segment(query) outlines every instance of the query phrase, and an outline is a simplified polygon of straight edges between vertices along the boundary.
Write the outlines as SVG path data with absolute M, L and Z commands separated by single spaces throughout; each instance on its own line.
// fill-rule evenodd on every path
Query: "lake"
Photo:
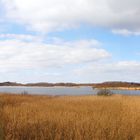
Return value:
M 84 87 L 33 87 L 17 86 L 1 86 L 0 89 L 0 93 L 12 93 L 21 94 L 25 92 L 26 93 L 30 94 L 47 95 L 88 95 L 95 94 L 99 91 L 97 89 L 93 89 L 93 88 L 88 86 Z M 136 95 L 140 95 L 140 90 L 111 90 L 113 93 L 118 94 L 127 94 Z

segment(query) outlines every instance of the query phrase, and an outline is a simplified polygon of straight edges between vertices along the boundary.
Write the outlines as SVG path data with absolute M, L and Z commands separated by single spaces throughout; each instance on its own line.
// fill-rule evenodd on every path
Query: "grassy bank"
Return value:
M 26 95 L 0 95 L 0 100 L 3 104 L 2 112 L 4 116 L 4 120 L 3 122 L 4 128 L 5 140 L 140 140 L 140 96 L 125 96 L 117 95 L 109 97 L 87 96 L 77 96 L 69 97 L 71 96 L 63 97 L 32 96 Z
M 140 90 L 140 87 L 101 87 L 96 89 L 102 89 L 115 90 Z

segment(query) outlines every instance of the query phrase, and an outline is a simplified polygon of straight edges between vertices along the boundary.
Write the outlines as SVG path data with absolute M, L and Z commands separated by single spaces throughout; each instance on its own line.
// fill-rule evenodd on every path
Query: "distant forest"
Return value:
M 97 84 L 93 83 L 81 83 L 83 84 L 75 83 L 47 83 L 43 82 L 37 83 L 29 83 L 25 84 L 13 82 L 2 82 L 1 84 L 0 82 L 0 86 L 37 86 L 44 87 L 59 86 L 70 86 L 68 87 L 75 86 L 91 86 L 96 88 L 100 88 L 115 87 L 140 87 L 140 83 L 128 82 L 110 82 L 96 83 Z

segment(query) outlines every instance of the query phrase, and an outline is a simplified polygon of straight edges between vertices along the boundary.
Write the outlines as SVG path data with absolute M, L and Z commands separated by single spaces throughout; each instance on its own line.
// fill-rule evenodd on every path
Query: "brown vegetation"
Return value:
M 61 97 L 57 96 L 55 97 L 41 96 L 19 95 L 0 95 L 0 118 L 1 122 L 0 129 L 1 140 L 64 140 L 140 140 L 140 97 L 136 96 L 128 96 L 114 95 L 109 97 L 95 96 L 65 96 Z
M 140 83 L 126 82 L 106 82 L 102 83 L 99 83 L 94 85 L 95 88 L 125 88 L 123 89 L 128 88 L 140 88 Z

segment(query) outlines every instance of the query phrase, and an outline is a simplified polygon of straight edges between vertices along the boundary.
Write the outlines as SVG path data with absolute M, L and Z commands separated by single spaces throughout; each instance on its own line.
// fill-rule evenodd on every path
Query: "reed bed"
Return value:
M 58 96 L 54 97 L 48 96 L 41 96 L 19 95 L 7 95 L 1 94 L 0 97 L 0 140 L 140 140 L 140 96 L 132 96 L 114 95 L 109 97 L 87 96 Z

